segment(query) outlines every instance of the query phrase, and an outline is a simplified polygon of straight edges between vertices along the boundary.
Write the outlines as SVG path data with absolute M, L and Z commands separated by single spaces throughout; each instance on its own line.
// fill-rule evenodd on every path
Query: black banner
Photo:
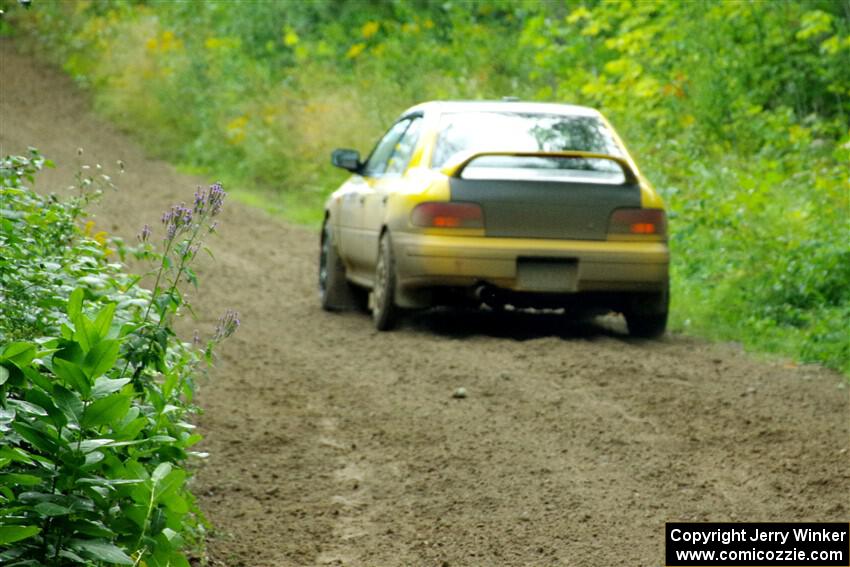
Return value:
M 850 567 L 850 524 L 846 523 L 666 523 L 666 567 L 677 567 L 728 566 L 733 567 Z

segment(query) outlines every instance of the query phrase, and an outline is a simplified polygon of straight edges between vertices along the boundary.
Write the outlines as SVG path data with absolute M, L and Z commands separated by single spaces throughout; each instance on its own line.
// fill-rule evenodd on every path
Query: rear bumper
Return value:
M 549 292 L 572 293 L 591 291 L 652 291 L 665 289 L 668 279 L 669 252 L 665 242 L 585 241 L 430 235 L 396 233 L 393 237 L 399 288 L 410 289 L 442 286 L 465 287 L 486 283 L 500 288 L 521 292 Z M 551 277 L 543 285 L 520 266 L 539 260 L 562 266 L 557 276 L 563 282 L 553 287 Z

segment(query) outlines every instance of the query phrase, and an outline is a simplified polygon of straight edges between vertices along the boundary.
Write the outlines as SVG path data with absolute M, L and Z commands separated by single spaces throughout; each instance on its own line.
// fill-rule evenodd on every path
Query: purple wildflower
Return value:
M 206 192 L 199 186 L 195 193 L 194 198 L 194 203 L 193 212 L 198 215 L 203 214 L 206 202 Z
M 193 336 L 193 343 L 196 347 L 200 345 L 202 341 L 201 340 L 200 334 L 198 330 L 195 330 Z
M 151 228 L 148 224 L 145 224 L 142 229 L 137 238 L 143 243 L 148 241 L 152 233 Z
M 223 191 L 222 186 L 219 182 L 217 182 L 210 186 L 207 195 L 207 204 L 209 205 L 210 215 L 215 216 L 220 212 L 226 193 Z
M 240 321 L 238 312 L 228 309 L 225 313 L 219 320 L 215 331 L 214 340 L 219 341 L 229 337 L 237 330 L 241 323 Z
M 163 214 L 162 219 L 162 223 L 166 226 L 167 236 L 168 239 L 174 239 L 177 234 L 187 229 L 191 226 L 193 218 L 193 211 L 187 208 L 183 202 L 179 205 L 172 206 L 170 210 Z

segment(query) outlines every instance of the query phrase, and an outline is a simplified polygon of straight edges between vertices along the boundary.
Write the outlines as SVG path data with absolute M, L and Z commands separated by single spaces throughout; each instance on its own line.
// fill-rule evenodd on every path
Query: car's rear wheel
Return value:
M 380 238 L 378 259 L 376 264 L 375 281 L 372 293 L 372 299 L 371 303 L 373 320 L 377 330 L 382 331 L 390 330 L 396 324 L 399 313 L 399 309 L 395 302 L 395 291 L 396 279 L 395 260 L 393 254 L 389 232 L 385 234 Z
M 659 338 L 664 334 L 667 325 L 669 306 L 669 293 L 667 287 L 663 291 L 651 294 L 642 294 L 633 297 L 623 312 L 630 335 L 640 338 Z
M 319 264 L 319 286 L 321 307 L 327 311 L 338 311 L 353 308 L 357 305 L 356 293 L 346 278 L 346 272 L 344 264 L 338 253 L 336 239 L 330 222 L 327 219 L 323 225 L 322 231 Z

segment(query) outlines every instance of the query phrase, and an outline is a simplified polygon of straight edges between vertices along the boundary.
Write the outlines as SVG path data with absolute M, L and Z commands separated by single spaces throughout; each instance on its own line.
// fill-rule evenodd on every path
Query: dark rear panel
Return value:
M 582 183 L 536 180 L 497 180 L 450 178 L 451 200 L 479 203 L 483 207 L 486 236 L 498 237 L 595 240 L 606 240 L 609 216 L 615 208 L 641 207 L 641 196 L 638 184 L 615 185 L 599 183 Z

